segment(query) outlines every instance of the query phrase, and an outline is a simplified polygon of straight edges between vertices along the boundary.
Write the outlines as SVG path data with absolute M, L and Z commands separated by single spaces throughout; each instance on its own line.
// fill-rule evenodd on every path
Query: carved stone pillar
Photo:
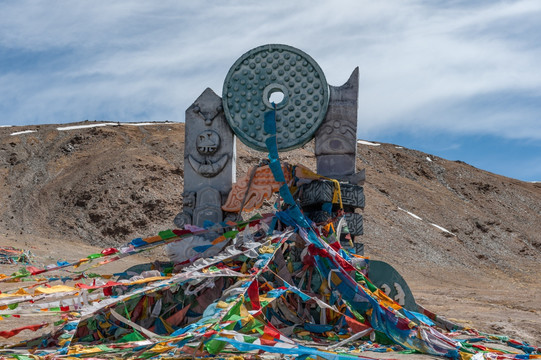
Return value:
M 174 221 L 176 226 L 181 227 L 188 223 L 202 227 L 206 220 L 216 223 L 223 221 L 224 215 L 221 208 L 230 191 L 234 180 L 236 176 L 235 171 L 235 138 L 225 118 L 220 97 L 208 87 L 186 111 L 184 166 L 184 202 L 183 211 L 177 215 Z
M 346 182 L 342 186 L 342 197 L 349 231 L 352 236 L 363 235 L 363 216 L 355 210 L 364 208 L 364 188 L 358 185 L 364 181 L 364 170 L 356 173 L 358 91 L 359 87 L 359 71 L 358 66 L 344 85 L 338 87 L 330 86 L 330 94 L 328 110 L 325 118 L 315 135 L 315 151 L 317 162 L 317 170 L 318 174 Z M 331 201 L 323 199 L 324 189 L 332 192 L 332 183 L 321 181 L 311 187 L 305 187 L 304 201 L 311 203 L 308 209 L 315 209 L 314 204 L 318 202 L 318 206 Z M 360 238 L 352 238 L 357 253 L 363 253 L 363 248 Z M 314 213 L 314 217 L 320 219 L 326 216 L 330 216 L 334 214 L 320 212 Z M 339 204 L 332 204 L 332 211 L 336 211 Z M 309 199 L 314 196 L 318 201 Z
M 315 152 L 317 160 L 317 173 L 322 175 L 344 180 L 355 173 L 356 144 L 358 97 L 359 70 L 357 66 L 353 72 L 347 82 L 343 85 L 338 87 L 330 86 L 330 94 L 329 105 L 325 119 L 318 130 L 315 135 Z

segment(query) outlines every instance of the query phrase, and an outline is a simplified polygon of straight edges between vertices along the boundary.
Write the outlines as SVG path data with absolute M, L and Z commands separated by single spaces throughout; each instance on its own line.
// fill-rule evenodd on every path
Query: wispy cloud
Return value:
M 0 124 L 58 123 L 92 119 L 117 121 L 150 120 L 183 121 L 185 108 L 208 86 L 220 94 L 223 81 L 229 68 L 245 51 L 264 43 L 286 43 L 306 51 L 321 65 L 330 84 L 339 85 L 345 81 L 354 67 L 359 66 L 361 71 L 359 121 L 364 137 L 391 131 L 444 131 L 460 133 L 489 133 L 505 137 L 541 139 L 538 114 L 541 92 L 541 73 L 538 69 L 541 47 L 538 35 L 541 31 L 541 3 L 537 1 L 481 2 L 401 1 L 283 1 L 268 3 L 245 1 L 150 2 L 142 1 L 68 1 L 51 3 L 30 1 L 4 2 L 0 4 L 0 96 Z

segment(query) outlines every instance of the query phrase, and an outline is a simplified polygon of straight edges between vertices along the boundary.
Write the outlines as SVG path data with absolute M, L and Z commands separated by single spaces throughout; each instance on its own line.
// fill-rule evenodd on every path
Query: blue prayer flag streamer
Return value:
M 275 158 L 277 159 L 271 159 L 269 165 L 270 168 L 276 181 L 279 182 L 285 183 L 285 177 L 283 173 L 279 159 Z
M 199 253 L 202 253 L 212 247 L 214 245 L 201 245 L 203 246 L 198 246 L 193 248 L 193 250 Z
M 134 247 L 138 247 L 149 244 L 146 242 L 141 238 L 136 238 L 132 240 L 131 240 L 130 244 L 134 246 Z
M 277 145 L 276 141 L 276 137 L 274 134 L 273 136 L 269 136 L 265 141 L 265 143 L 269 151 L 269 158 L 272 159 L 276 159 L 277 157 L 277 155 L 276 156 L 272 156 L 273 154 L 277 154 L 278 153 Z
M 264 131 L 270 134 L 276 134 L 276 127 L 275 114 L 275 110 L 273 110 L 264 113 Z
M 435 324 L 429 317 L 423 314 L 417 312 L 405 310 L 407 309 L 403 308 L 402 310 L 403 312 L 410 320 L 418 322 L 422 322 L 427 325 L 430 326 L 434 326 Z
M 288 184 L 284 184 L 280 187 L 279 191 L 280 195 L 283 199 L 288 205 L 292 206 L 296 205 L 295 201 L 287 185 Z M 283 177 L 283 172 L 282 175 Z

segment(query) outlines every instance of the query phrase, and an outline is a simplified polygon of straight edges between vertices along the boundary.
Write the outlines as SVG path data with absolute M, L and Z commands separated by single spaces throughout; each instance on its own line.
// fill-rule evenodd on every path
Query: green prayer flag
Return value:
M 236 236 L 239 232 L 240 231 L 235 230 L 231 230 L 231 231 L 226 232 L 222 235 L 227 238 L 232 238 Z
M 15 355 L 15 354 L 12 356 L 19 360 L 34 360 L 34 359 L 28 356 L 22 355 Z
M 139 341 L 146 339 L 136 330 L 133 331 L 133 332 L 126 335 L 122 337 L 118 340 L 117 339 L 116 343 L 128 342 Z
M 174 234 L 171 230 L 166 230 L 158 233 L 158 234 L 162 240 L 164 240 L 176 237 L 178 235 Z

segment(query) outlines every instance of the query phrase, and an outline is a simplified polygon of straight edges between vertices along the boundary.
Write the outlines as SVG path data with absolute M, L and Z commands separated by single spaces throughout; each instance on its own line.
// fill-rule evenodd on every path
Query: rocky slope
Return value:
M 446 295 L 458 298 L 505 286 L 512 293 L 513 289 L 529 291 L 525 301 L 524 318 L 535 314 L 525 337 L 541 337 L 541 200 L 541 184 L 527 183 L 482 171 L 462 162 L 454 162 L 417 151 L 390 144 L 371 145 L 358 143 L 358 169 L 365 168 L 367 174 L 365 188 L 366 201 L 364 242 L 366 254 L 373 258 L 386 260 L 397 268 L 415 288 L 419 289 L 427 301 L 438 302 L 434 295 L 421 291 L 433 287 L 453 290 Z M 101 247 L 125 243 L 136 237 L 153 235 L 172 226 L 173 217 L 181 210 L 183 186 L 183 157 L 184 123 L 163 123 L 144 126 L 125 125 L 59 130 L 57 125 L 0 128 L 0 237 L 23 240 L 27 243 L 35 239 L 52 238 L 70 242 L 80 241 Z M 266 154 L 251 150 L 237 142 L 237 176 L 243 175 Z M 299 163 L 314 168 L 313 144 L 309 143 L 304 148 L 281 155 L 283 159 L 293 164 Z M 523 303 L 517 301 L 501 310 L 506 311 Z M 10 134 L 26 130 L 36 131 L 17 135 Z M 95 125 L 89 122 L 77 125 Z

